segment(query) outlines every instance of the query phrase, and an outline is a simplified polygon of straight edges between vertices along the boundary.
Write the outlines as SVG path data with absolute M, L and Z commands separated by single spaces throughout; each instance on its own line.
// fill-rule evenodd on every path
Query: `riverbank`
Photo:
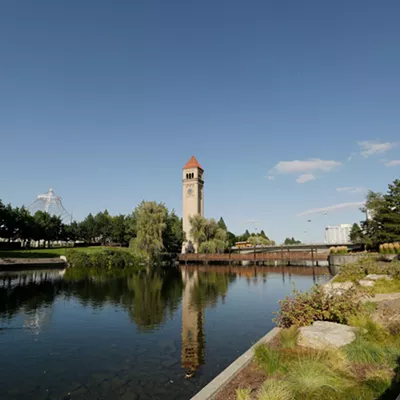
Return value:
M 58 258 L 0 258 L 0 271 L 18 271 L 40 269 L 62 269 L 66 268 L 67 264 L 64 259 Z
M 299 343 L 299 336 L 304 328 L 296 328 L 284 329 L 267 344 L 259 345 L 251 348 L 244 367 L 230 376 L 229 380 L 223 380 L 220 388 L 215 388 L 215 382 L 221 381 L 221 375 L 225 377 L 231 366 L 192 399 L 201 400 L 211 399 L 222 400 L 233 400 L 310 399 L 324 397 L 331 399 L 396 399 L 400 392 L 400 293 L 396 293 L 400 287 L 400 273 L 398 264 L 385 265 L 394 275 L 381 276 L 373 275 L 366 279 L 368 271 L 375 267 L 369 262 L 366 269 L 359 265 L 353 266 L 349 270 L 343 269 L 343 276 L 338 276 L 337 281 L 351 280 L 352 285 L 348 289 L 357 299 L 357 313 L 351 317 L 351 313 L 346 317 L 344 323 L 354 326 L 353 340 L 345 345 L 326 351 L 327 345 L 321 350 L 304 346 L 304 338 Z M 345 325 L 333 324 L 328 330 L 330 335 L 336 326 L 346 329 Z M 332 282 L 328 285 L 330 296 L 338 296 L 332 293 Z M 340 290 L 342 295 L 345 288 L 335 288 Z M 373 282 L 364 286 L 366 281 Z M 210 396 L 210 384 L 213 392 Z M 291 312 L 287 307 L 285 312 Z

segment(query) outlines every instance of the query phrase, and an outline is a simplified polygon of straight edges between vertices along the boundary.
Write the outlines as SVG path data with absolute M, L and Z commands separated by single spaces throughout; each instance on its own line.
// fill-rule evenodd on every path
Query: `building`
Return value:
M 204 216 L 204 171 L 195 157 L 193 155 L 183 168 L 183 175 L 182 182 L 183 186 L 182 199 L 183 210 L 182 214 L 183 220 L 183 227 L 186 237 L 186 241 L 183 245 L 182 253 L 185 253 L 188 243 L 192 242 L 196 251 L 197 251 L 197 245 L 191 236 L 191 228 L 189 218 L 194 215 L 200 215 Z
M 325 243 L 328 244 L 350 244 L 350 233 L 352 226 L 351 224 L 341 224 L 337 226 L 327 226 L 325 229 Z

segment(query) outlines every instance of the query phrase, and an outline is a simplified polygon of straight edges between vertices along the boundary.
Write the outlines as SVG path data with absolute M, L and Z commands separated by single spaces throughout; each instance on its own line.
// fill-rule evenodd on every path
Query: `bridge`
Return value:
M 308 244 L 281 246 L 254 247 L 241 249 L 235 248 L 231 249 L 229 253 L 219 253 L 211 254 L 191 253 L 179 255 L 179 263 L 184 264 L 200 264 L 245 265 L 297 265 L 324 266 L 328 265 L 329 248 L 333 245 L 325 244 Z M 362 249 L 362 245 L 352 244 L 346 244 L 349 250 L 358 250 Z M 339 244 L 334 246 L 341 246 Z

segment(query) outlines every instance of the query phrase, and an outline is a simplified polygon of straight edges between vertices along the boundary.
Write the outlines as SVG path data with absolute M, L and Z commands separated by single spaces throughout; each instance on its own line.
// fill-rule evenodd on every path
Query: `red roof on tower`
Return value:
M 200 165 L 196 158 L 193 155 L 188 162 L 186 164 L 183 169 L 195 168 L 199 168 L 199 169 L 203 170 L 203 169 Z

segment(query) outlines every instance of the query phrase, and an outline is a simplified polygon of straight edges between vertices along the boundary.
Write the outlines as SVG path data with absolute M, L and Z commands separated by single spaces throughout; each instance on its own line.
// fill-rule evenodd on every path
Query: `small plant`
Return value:
M 286 329 L 282 329 L 279 334 L 280 345 L 282 348 L 291 349 L 295 348 L 297 344 L 297 340 L 299 333 L 297 326 L 293 326 L 291 327 Z
M 251 399 L 250 395 L 251 393 L 251 389 L 247 388 L 240 388 L 236 389 L 236 399 L 239 400 L 249 400 Z
M 279 371 L 282 366 L 281 359 L 281 355 L 280 351 L 276 349 L 272 349 L 265 345 L 261 344 L 255 348 L 254 353 L 255 359 L 261 368 L 265 370 L 268 375 L 272 375 Z
M 294 395 L 290 388 L 289 384 L 281 380 L 269 379 L 265 381 L 258 393 L 257 400 L 294 400 Z

